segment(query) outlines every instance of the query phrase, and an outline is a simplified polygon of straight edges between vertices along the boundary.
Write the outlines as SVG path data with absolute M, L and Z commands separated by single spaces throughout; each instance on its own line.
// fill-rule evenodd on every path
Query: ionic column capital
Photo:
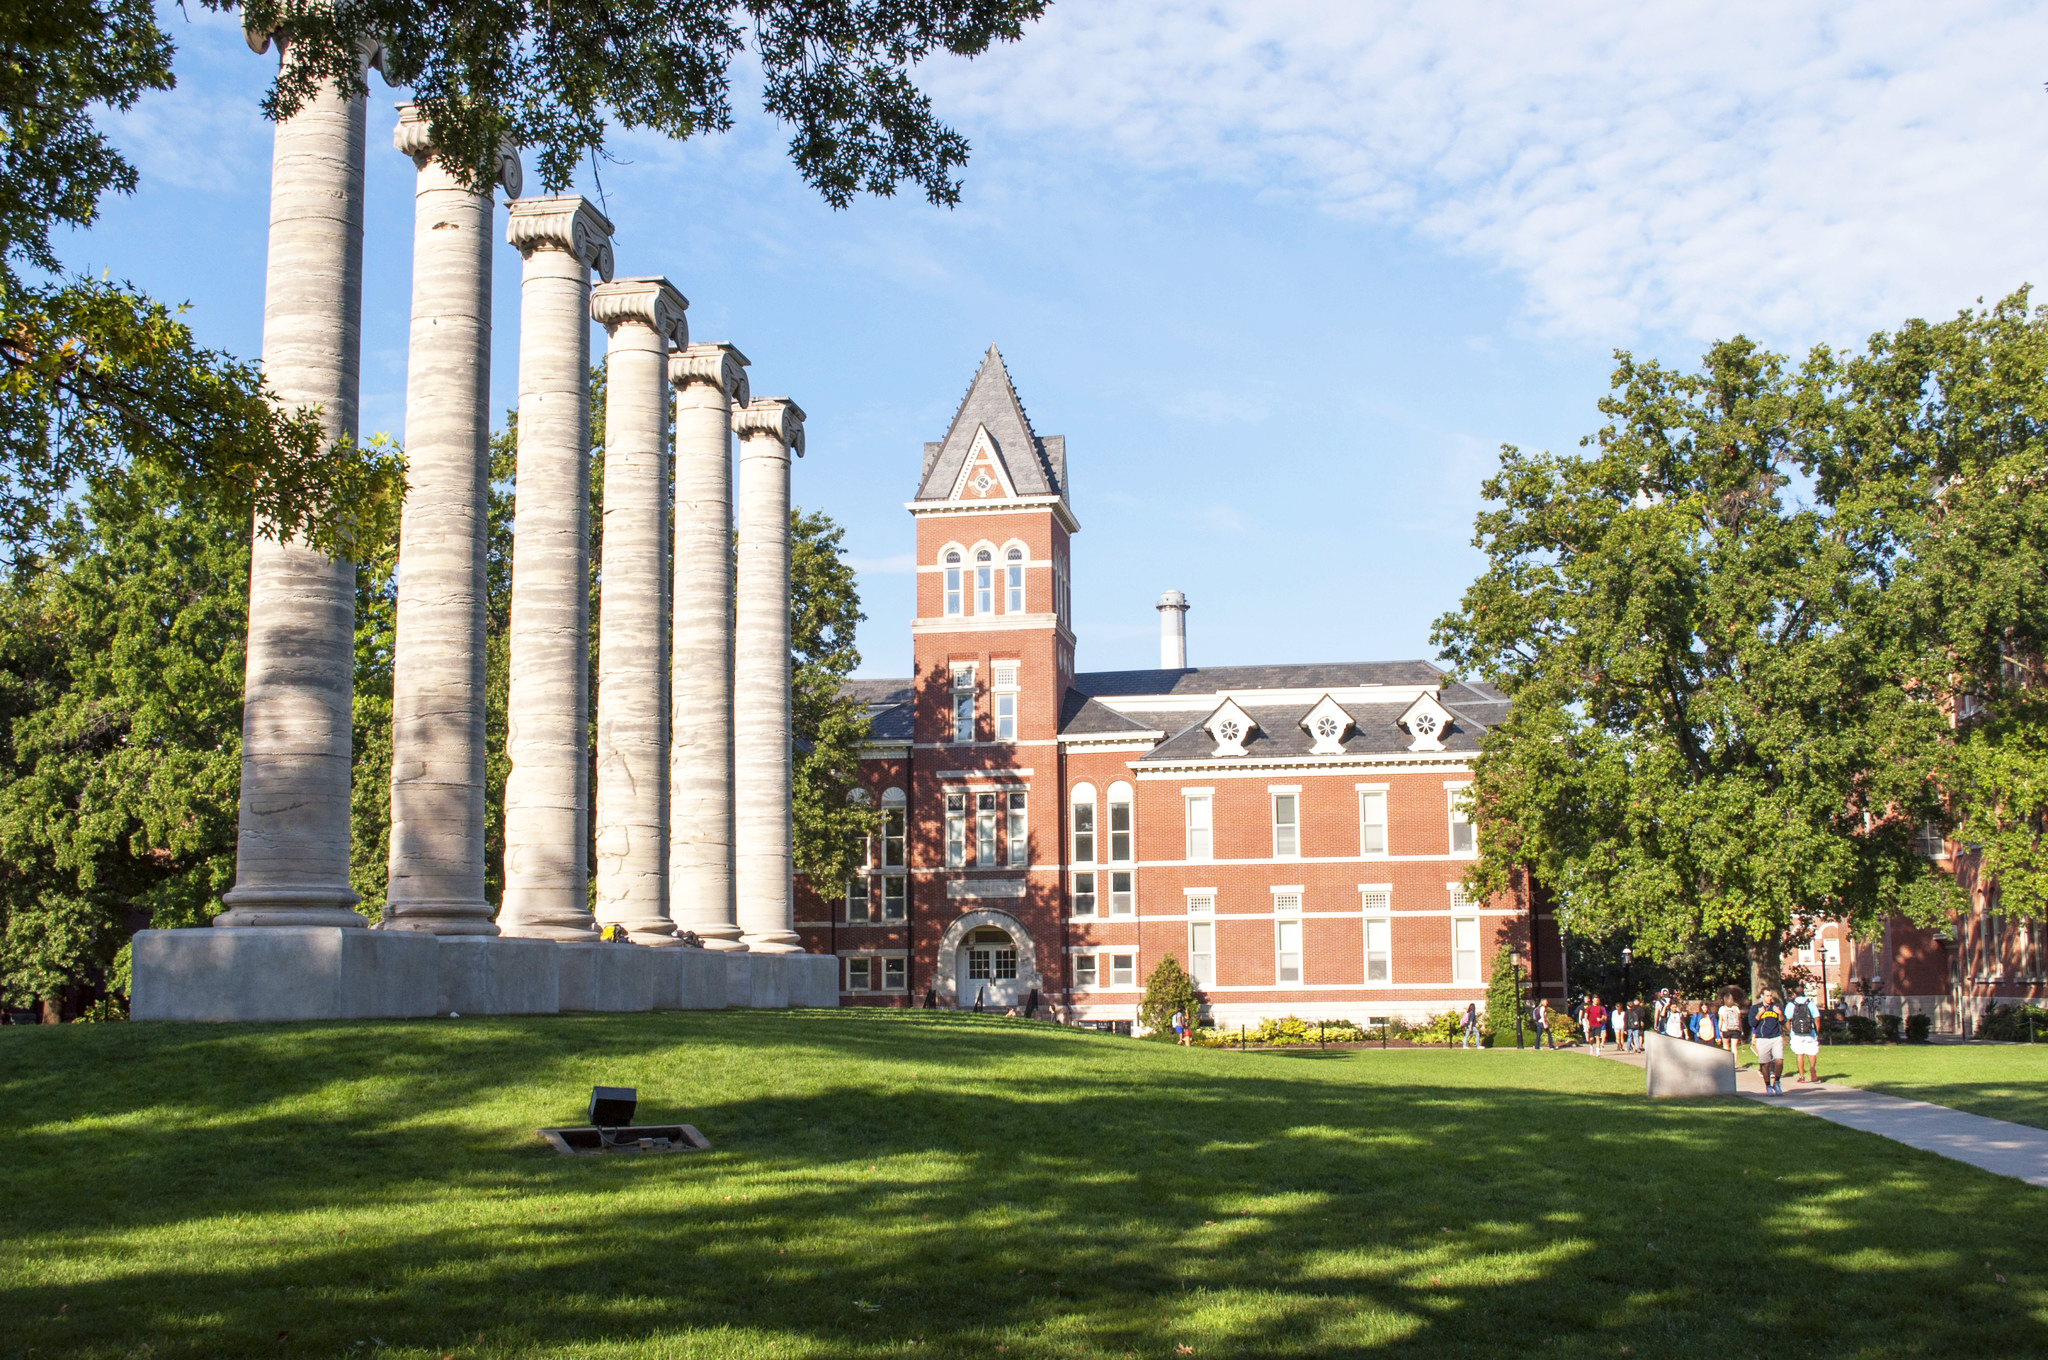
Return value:
M 290 39 L 289 31 L 281 25 L 270 30 L 249 25 L 245 22 L 243 31 L 247 46 L 258 55 L 266 54 L 275 43 L 282 60 Z M 376 69 L 384 75 L 384 46 L 380 40 L 366 34 L 357 40 L 360 73 L 367 75 L 367 70 Z M 386 85 L 395 84 L 386 76 Z
M 703 341 L 679 348 L 670 355 L 668 372 L 670 385 L 678 390 L 700 383 L 718 388 L 729 404 L 745 407 L 751 399 L 746 369 L 750 361 L 733 345 Z
M 804 412 L 787 397 L 771 397 L 753 400 L 733 413 L 733 431 L 743 440 L 752 437 L 773 437 L 798 457 L 804 454 Z
M 590 303 L 591 316 L 613 335 L 621 325 L 636 324 L 646 326 L 664 341 L 679 348 L 688 345 L 687 299 L 663 277 L 635 277 L 608 281 L 593 288 Z
M 564 197 L 515 199 L 508 207 L 508 241 L 528 260 L 538 250 L 552 250 L 571 254 L 605 280 L 611 279 L 615 262 L 611 240 L 614 228 L 608 219 L 579 194 Z
M 394 148 L 412 159 L 418 169 L 424 170 L 435 154 L 427 119 L 416 103 L 408 101 L 398 103 L 399 121 L 394 129 Z M 500 141 L 492 179 L 502 185 L 510 198 L 517 199 L 522 190 L 523 176 L 517 148 L 508 138 Z

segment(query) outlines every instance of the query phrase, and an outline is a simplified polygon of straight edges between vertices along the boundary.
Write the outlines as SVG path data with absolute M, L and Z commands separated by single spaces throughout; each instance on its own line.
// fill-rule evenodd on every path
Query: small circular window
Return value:
M 1338 735 L 1339 725 L 1335 717 L 1325 716 L 1317 721 L 1316 731 L 1319 736 L 1325 739 L 1333 739 Z
M 1227 720 L 1220 724 L 1217 733 L 1220 740 L 1226 743 L 1236 743 L 1242 735 L 1242 730 L 1238 722 Z
M 1427 736 L 1434 734 L 1438 726 L 1437 718 L 1430 714 L 1421 714 L 1414 719 L 1413 726 L 1418 735 Z

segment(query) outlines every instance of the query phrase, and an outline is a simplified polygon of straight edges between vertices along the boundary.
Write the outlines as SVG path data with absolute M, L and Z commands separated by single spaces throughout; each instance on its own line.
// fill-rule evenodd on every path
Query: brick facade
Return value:
M 1080 528 L 1069 505 L 1063 440 L 1035 435 L 992 348 L 944 440 L 927 446 L 913 514 L 918 558 L 912 678 L 855 683 L 876 723 L 863 771 L 864 792 L 902 831 L 872 845 L 870 875 L 843 894 L 799 883 L 798 924 L 807 949 L 841 955 L 845 1004 L 1021 1007 L 1032 997 L 1068 1021 L 1119 1022 L 1134 1018 L 1146 974 L 1169 952 L 1198 975 L 1212 1019 L 1227 1026 L 1283 1014 L 1328 1018 L 1424 1017 L 1480 999 L 1501 945 L 1519 948 L 1539 990 L 1561 998 L 1562 955 L 1549 913 L 1525 897 L 1466 903 L 1456 886 L 1474 859 L 1455 810 L 1481 735 L 1505 702 L 1487 687 L 1447 681 L 1427 662 L 1075 673 L 1069 539 Z

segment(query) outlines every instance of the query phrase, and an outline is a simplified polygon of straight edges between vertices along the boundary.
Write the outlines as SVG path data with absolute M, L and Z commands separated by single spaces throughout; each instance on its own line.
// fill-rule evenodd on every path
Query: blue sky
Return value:
M 787 167 L 782 131 L 740 93 L 733 134 L 679 146 L 623 134 L 613 163 L 578 184 L 612 215 L 621 274 L 665 274 L 689 297 L 692 338 L 733 342 L 751 357 L 755 393 L 793 396 L 810 416 L 796 499 L 838 517 L 862 574 L 864 675 L 908 673 L 912 494 L 923 440 L 939 439 L 986 345 L 999 344 L 1037 430 L 1067 437 L 1076 514 L 1074 601 L 1082 670 L 1154 665 L 1160 591 L 1189 595 L 1189 659 L 1196 665 L 1428 657 L 1428 630 L 1479 570 L 1470 527 L 1499 444 L 1564 449 L 1592 430 L 1615 348 L 1682 362 L 1738 329 L 1782 348 L 1857 342 L 1871 330 L 2048 279 L 2048 19 L 2021 3 L 1771 5 L 1736 3 L 1411 4 L 1064 0 L 1014 48 L 921 70 L 940 112 L 974 142 L 962 206 L 947 212 L 910 195 L 833 213 Z M 108 122 L 143 174 L 142 189 L 64 247 L 71 266 L 110 271 L 176 302 L 205 341 L 253 357 L 260 348 L 270 133 L 256 109 L 275 60 L 250 53 L 229 19 L 166 7 L 181 85 Z M 372 80 L 362 428 L 402 435 L 413 170 L 389 143 L 397 98 Z M 493 391 L 501 411 L 515 400 L 518 257 L 499 247 Z

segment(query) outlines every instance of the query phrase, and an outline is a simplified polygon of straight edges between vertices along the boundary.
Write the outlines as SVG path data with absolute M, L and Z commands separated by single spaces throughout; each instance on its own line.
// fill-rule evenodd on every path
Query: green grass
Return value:
M 2048 1047 L 1994 1044 L 1911 1044 L 1878 1046 L 1827 1045 L 1822 1048 L 1820 1072 L 1824 1078 L 1839 1080 L 1856 1087 L 1938 1104 L 1973 1113 L 2048 1129 Z
M 107 1025 L 5 1031 L 0 1057 L 0 1357 L 347 1356 L 919 1357 L 1456 1356 L 2024 1355 L 2048 1348 L 2048 1279 L 2035 1240 L 2045 1192 L 1754 1101 L 1647 1103 L 1636 1070 L 1568 1054 L 1389 1052 L 1250 1054 L 1193 1050 L 963 1016 L 850 1011 L 650 1015 L 258 1027 Z M 694 1122 L 717 1150 L 669 1157 L 569 1159 L 548 1152 L 532 1130 L 575 1117 L 595 1082 L 638 1085 L 644 1118 Z

